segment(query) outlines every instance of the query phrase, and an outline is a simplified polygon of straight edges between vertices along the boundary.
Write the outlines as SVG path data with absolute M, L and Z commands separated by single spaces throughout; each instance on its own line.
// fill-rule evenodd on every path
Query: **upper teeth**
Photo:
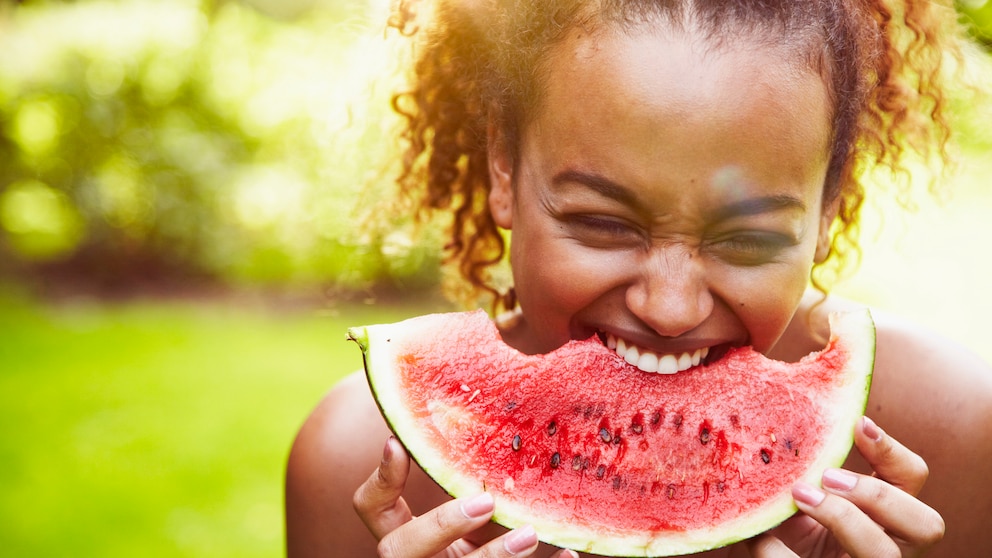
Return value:
M 698 349 L 692 353 L 686 352 L 679 354 L 668 354 L 660 355 L 653 351 L 641 348 L 617 338 L 611 334 L 607 334 L 607 346 L 628 362 L 645 372 L 653 373 L 672 374 L 686 370 L 699 364 L 708 354 L 709 348 L 705 347 Z

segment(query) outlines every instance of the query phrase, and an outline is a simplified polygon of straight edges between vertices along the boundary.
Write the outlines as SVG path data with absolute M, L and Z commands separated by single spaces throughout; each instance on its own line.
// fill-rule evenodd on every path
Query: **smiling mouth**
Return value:
M 611 334 L 606 334 L 606 346 L 615 352 L 628 363 L 647 373 L 673 374 L 687 370 L 698 365 L 706 359 L 710 351 L 710 347 L 704 347 L 691 352 L 663 354 L 639 347 Z

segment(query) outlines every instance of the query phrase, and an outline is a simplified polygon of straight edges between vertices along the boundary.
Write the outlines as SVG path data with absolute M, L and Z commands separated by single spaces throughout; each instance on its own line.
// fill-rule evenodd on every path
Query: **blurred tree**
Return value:
M 421 263 L 438 260 L 436 247 L 412 243 L 398 231 L 360 230 L 351 211 L 360 193 L 389 180 L 385 170 L 390 154 L 388 101 L 391 52 L 381 30 L 386 8 L 356 2 L 323 11 L 313 2 L 299 2 L 307 15 L 291 23 L 276 21 L 233 2 L 92 2 L 70 4 L 47 2 L 6 11 L 0 23 L 0 145 L 0 274 L 116 292 L 122 289 L 182 285 L 202 281 L 301 284 L 327 283 L 352 288 L 373 283 L 433 284 L 437 267 Z M 254 7 L 271 11 L 271 3 L 257 0 Z

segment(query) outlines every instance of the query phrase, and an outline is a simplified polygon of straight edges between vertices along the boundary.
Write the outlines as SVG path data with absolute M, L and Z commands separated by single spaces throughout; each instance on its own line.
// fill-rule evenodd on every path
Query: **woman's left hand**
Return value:
M 944 536 L 944 521 L 936 511 L 916 498 L 928 477 L 928 468 L 923 459 L 883 432 L 873 421 L 864 416 L 855 434 L 855 446 L 875 472 L 871 476 L 854 473 L 843 469 L 828 469 L 822 476 L 823 490 L 801 482 L 793 488 L 793 496 L 801 512 L 778 527 L 747 542 L 753 557 L 768 558 L 784 556 L 827 557 L 849 556 L 874 558 L 919 556 Z

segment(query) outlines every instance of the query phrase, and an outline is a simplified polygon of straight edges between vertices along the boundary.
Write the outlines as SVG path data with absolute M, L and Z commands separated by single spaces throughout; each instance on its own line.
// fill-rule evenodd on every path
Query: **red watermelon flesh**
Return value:
M 851 448 L 855 423 L 865 407 L 874 354 L 874 330 L 868 312 L 832 317 L 832 337 L 825 349 L 793 364 L 770 360 L 749 348 L 734 348 L 718 361 L 672 375 L 647 374 L 630 365 L 596 339 L 571 342 L 547 355 L 524 355 L 502 342 L 494 325 L 484 312 L 427 315 L 396 324 L 352 328 L 349 333 L 363 348 L 368 379 L 385 419 L 420 466 L 454 497 L 490 490 L 496 500 L 495 521 L 510 527 L 531 523 L 545 542 L 578 550 L 618 556 L 659 556 L 691 553 L 728 544 L 772 528 L 795 511 L 790 488 L 800 478 L 816 484 L 824 468 L 841 464 Z

